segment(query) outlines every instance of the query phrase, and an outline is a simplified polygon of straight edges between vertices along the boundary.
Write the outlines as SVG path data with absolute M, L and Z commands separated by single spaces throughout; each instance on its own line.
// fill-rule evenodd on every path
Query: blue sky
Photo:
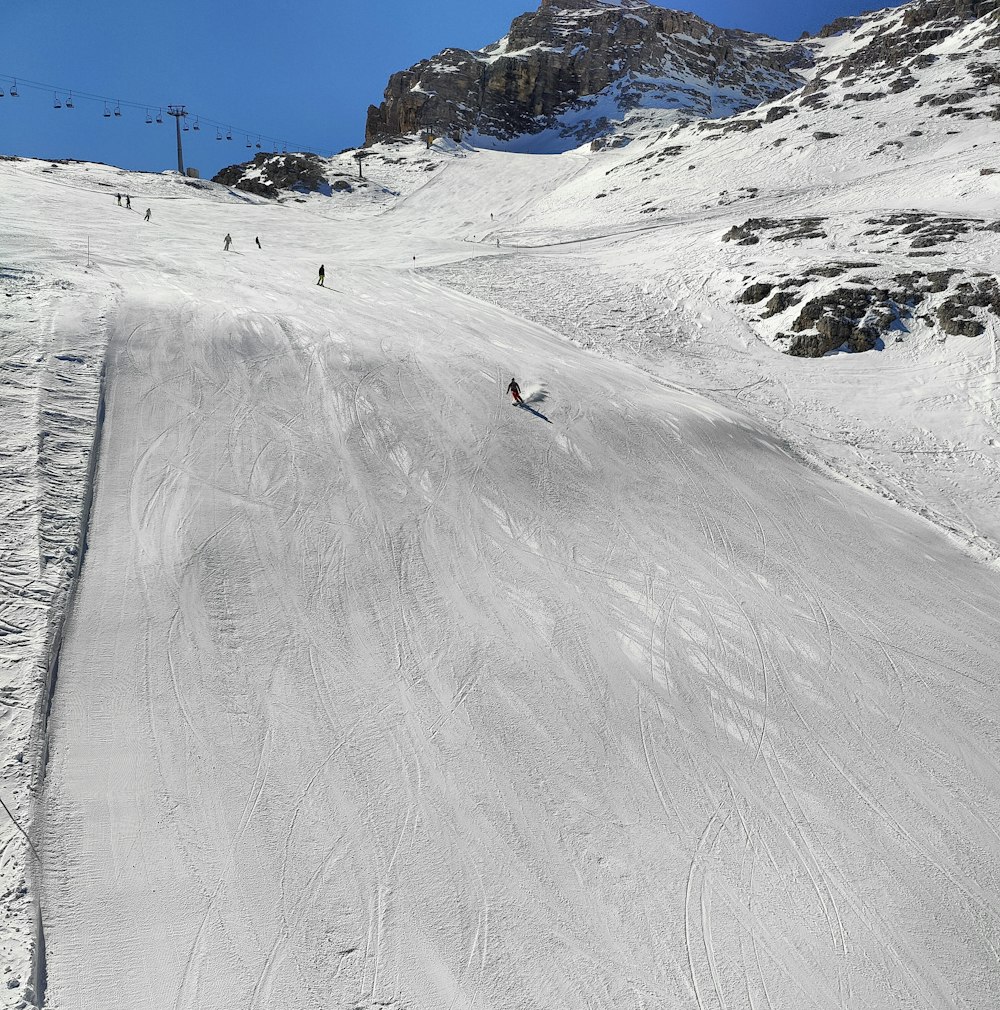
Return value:
M 336 151 L 362 142 L 367 105 L 379 102 L 389 74 L 450 46 L 477 49 L 503 36 L 514 16 L 534 7 L 538 0 L 496 0 L 474 4 L 453 0 L 372 0 L 368 4 L 325 3 L 284 13 L 274 1 L 244 0 L 240 5 L 176 0 L 169 5 L 131 0 L 12 2 L 0 4 L 0 83 L 7 95 L 0 100 L 0 154 L 102 161 L 133 169 L 158 171 L 176 166 L 173 122 L 166 114 L 166 103 L 180 102 L 201 119 L 202 130 L 185 133 L 185 161 L 208 176 L 255 153 L 258 135 L 265 149 L 269 136 L 295 150 Z M 847 0 L 774 0 L 748 5 L 729 0 L 696 0 L 682 6 L 715 23 L 792 39 L 836 18 L 876 5 Z M 84 95 L 106 96 L 111 113 L 120 100 L 122 116 L 105 118 L 105 102 L 85 99 Z M 232 128 L 232 141 L 218 141 L 209 120 Z M 55 110 L 53 89 L 33 87 L 34 82 L 57 86 L 62 109 Z M 10 77 L 17 76 L 19 99 L 10 98 Z M 69 89 L 74 91 L 74 109 L 64 107 Z M 162 108 L 164 124 L 154 121 Z M 154 124 L 145 124 L 147 108 Z

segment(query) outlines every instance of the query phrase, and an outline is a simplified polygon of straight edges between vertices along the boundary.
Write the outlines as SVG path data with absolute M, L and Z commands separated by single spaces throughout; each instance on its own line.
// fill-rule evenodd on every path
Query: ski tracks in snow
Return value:
M 134 938 L 125 967 L 168 1003 L 314 1006 L 331 998 L 357 1005 L 485 1006 L 501 991 L 511 1007 L 689 1005 L 699 1009 L 893 1007 L 896 990 L 918 1005 L 942 1005 L 962 990 L 961 971 L 997 946 L 988 862 L 939 828 L 934 804 L 945 803 L 958 823 L 989 810 L 995 751 L 975 718 L 937 712 L 947 689 L 970 711 L 986 697 L 990 639 L 952 606 L 958 574 L 973 614 L 990 612 L 988 584 L 949 559 L 914 561 L 914 548 L 936 552 L 879 505 L 803 466 L 776 437 L 752 422 L 609 361 L 567 349 L 554 335 L 426 283 L 394 280 L 346 311 L 351 325 L 176 305 L 121 318 L 123 348 L 112 371 L 112 428 L 95 529 L 99 540 L 67 681 L 98 654 L 121 686 L 139 676 L 134 758 L 136 830 L 116 843 L 121 881 L 112 912 L 133 923 L 154 885 L 177 931 L 155 958 Z M 550 385 L 549 426 L 506 406 L 501 391 L 515 346 L 519 368 Z M 940 612 L 929 640 L 911 617 L 901 623 L 881 602 L 910 574 L 925 579 Z M 144 613 L 133 621 L 93 590 L 102 580 L 136 590 Z M 948 659 L 956 633 L 971 641 L 971 677 Z M 108 899 L 96 869 L 78 900 L 83 912 Z M 978 930 L 963 953 L 959 923 L 972 910 Z M 127 718 L 136 692 L 122 689 L 115 718 Z M 113 649 L 98 647 L 108 627 L 122 629 Z M 85 930 L 67 910 L 53 928 Z M 70 769 L 57 760 L 52 788 L 58 792 Z M 980 775 L 957 789 L 965 759 Z M 926 916 L 935 906 L 946 912 L 941 931 Z M 939 931 L 954 968 L 935 949 Z

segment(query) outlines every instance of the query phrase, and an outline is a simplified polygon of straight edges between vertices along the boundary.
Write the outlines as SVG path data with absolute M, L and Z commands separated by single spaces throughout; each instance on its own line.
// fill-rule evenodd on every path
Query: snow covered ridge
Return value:
M 424 143 L 379 144 L 363 149 L 345 151 L 330 158 L 323 158 L 311 153 L 287 154 L 260 154 L 253 161 L 227 166 L 211 180 L 230 189 L 281 203 L 333 200 L 339 213 L 366 214 L 373 208 L 386 209 L 402 196 L 427 184 L 437 170 L 457 158 L 464 158 L 472 148 L 444 139 L 436 139 L 432 147 L 425 147 Z
M 802 71 L 812 63 L 809 50 L 799 43 L 781 42 L 751 33 L 719 28 L 694 16 L 636 0 L 626 3 L 543 3 L 540 9 L 516 18 L 504 40 L 477 52 L 449 49 L 390 78 L 382 105 L 369 108 L 365 143 L 428 130 L 442 136 L 472 137 L 477 144 L 529 150 L 567 150 L 605 134 L 634 108 L 665 108 L 692 118 L 726 116 L 790 92 L 805 83 Z M 542 139 L 532 148 L 531 137 Z
M 450 49 L 390 77 L 382 105 L 369 107 L 365 143 L 422 132 L 468 139 L 481 146 L 545 153 L 568 150 L 592 140 L 613 135 L 630 138 L 636 110 L 657 109 L 669 113 L 670 119 L 720 119 L 797 91 L 803 104 L 821 109 L 829 82 L 867 81 L 875 91 L 856 90 L 857 101 L 872 100 L 886 87 L 898 93 L 909 89 L 909 74 L 899 72 L 937 45 L 950 45 L 953 52 L 980 53 L 997 45 L 996 0 L 922 0 L 899 7 L 835 21 L 816 36 L 791 43 L 714 26 L 698 18 L 637 0 L 621 3 L 577 1 L 548 3 L 514 20 L 507 37 L 478 52 Z
M 4 925 L 0 941 L 0 1006 L 23 1006 L 38 999 L 40 948 L 37 929 L 39 862 L 34 825 L 47 752 L 45 725 L 66 615 L 82 559 L 94 463 L 104 349 L 103 312 L 110 292 L 106 279 L 85 269 L 53 270 L 38 232 L 27 243 L 22 226 L 6 245 L 0 265 L 0 428 L 3 432 L 3 479 L 0 491 L 0 757 L 0 911 Z M 5 187 L 17 176 L 47 178 L 48 189 L 61 192 L 81 170 L 54 164 L 4 161 Z

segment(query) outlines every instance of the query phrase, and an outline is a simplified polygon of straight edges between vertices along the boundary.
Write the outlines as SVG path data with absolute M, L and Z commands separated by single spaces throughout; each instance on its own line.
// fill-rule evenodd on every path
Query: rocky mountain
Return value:
M 671 10 L 640 0 L 543 0 L 539 9 L 514 19 L 507 37 L 480 51 L 450 49 L 391 76 L 381 105 L 368 108 L 366 144 L 420 132 L 467 138 L 480 145 L 535 150 L 569 149 L 607 133 L 611 125 L 640 107 L 673 110 L 680 116 L 707 118 L 731 115 L 800 88 L 813 59 L 808 47 L 737 30 L 719 28 L 694 15 Z
M 419 184 L 451 154 L 463 158 L 470 146 L 455 144 L 447 132 L 460 133 L 474 146 L 532 151 L 605 146 L 570 188 L 553 191 L 545 200 L 548 210 L 562 206 L 587 233 L 630 226 L 674 228 L 681 219 L 719 230 L 711 239 L 723 269 L 713 281 L 764 341 L 794 356 L 820 357 L 838 348 L 860 351 L 880 348 L 914 331 L 932 333 L 935 339 L 980 336 L 1000 314 L 1000 290 L 982 253 L 1000 232 L 1000 222 L 984 211 L 997 200 L 996 122 L 1000 120 L 1000 0 L 922 0 L 838 21 L 793 45 L 715 28 L 699 19 L 634 0 L 547 0 L 537 12 L 516 19 L 508 38 L 478 53 L 452 50 L 392 78 L 384 105 L 369 112 L 369 150 L 303 165 L 265 158 L 216 179 L 269 196 L 291 189 L 327 193 L 350 184 L 352 157 L 364 152 L 386 198 Z M 444 137 L 426 152 L 413 134 L 422 128 Z M 409 134 L 410 144 L 373 143 L 374 137 Z

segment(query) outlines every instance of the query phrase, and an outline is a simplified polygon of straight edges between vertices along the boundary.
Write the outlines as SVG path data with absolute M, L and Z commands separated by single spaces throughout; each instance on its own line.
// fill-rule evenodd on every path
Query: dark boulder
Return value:
M 768 283 L 756 283 L 751 285 L 738 296 L 737 301 L 744 304 L 754 304 L 759 302 L 769 295 L 773 289 L 773 285 Z
M 783 290 L 777 292 L 770 298 L 765 307 L 764 317 L 771 317 L 785 311 L 799 302 L 799 296 L 794 292 L 790 290 Z

